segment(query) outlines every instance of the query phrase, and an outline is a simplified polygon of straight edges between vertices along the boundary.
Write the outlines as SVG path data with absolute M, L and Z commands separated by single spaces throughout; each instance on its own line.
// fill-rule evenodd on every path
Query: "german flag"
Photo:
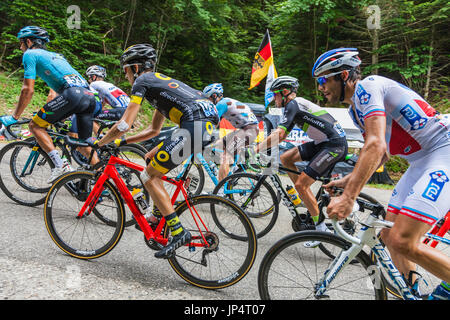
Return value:
M 276 79 L 276 72 L 273 61 L 273 55 L 270 38 L 269 32 L 267 29 L 264 37 L 254 58 L 252 69 L 251 81 L 249 91 L 256 86 L 259 85 L 260 81 L 266 77 L 269 71 L 270 66 L 273 66 L 275 77 Z

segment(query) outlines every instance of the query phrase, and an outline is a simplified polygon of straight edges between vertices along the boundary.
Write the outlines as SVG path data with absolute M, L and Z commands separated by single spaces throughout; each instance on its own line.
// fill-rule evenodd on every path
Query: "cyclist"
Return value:
M 214 83 L 205 87 L 203 92 L 216 106 L 220 118 L 225 118 L 237 129 L 231 133 L 228 134 L 222 139 L 218 143 L 219 146 L 223 147 L 224 151 L 222 155 L 221 164 L 219 170 L 219 180 L 224 179 L 228 174 L 230 169 L 230 165 L 233 161 L 235 153 L 245 148 L 255 140 L 259 131 L 257 118 L 252 111 L 249 106 L 234 99 L 223 97 L 223 86 L 219 83 Z
M 181 163 L 195 152 L 201 152 L 205 146 L 213 141 L 213 128 L 217 125 L 219 120 L 215 106 L 202 93 L 177 80 L 162 74 L 153 72 L 157 57 L 155 49 L 150 44 L 137 44 L 126 49 L 120 59 L 121 65 L 132 87 L 131 100 L 123 116 L 97 144 L 102 146 L 113 141 L 123 135 L 131 126 L 136 118 L 144 98 L 151 102 L 156 109 L 153 115 L 152 122 L 148 129 L 134 136 L 127 138 L 125 142 L 137 142 L 146 140 L 159 134 L 165 118 L 169 119 L 180 127 L 173 135 L 146 155 L 149 164 L 141 175 L 142 182 L 159 210 L 164 217 L 171 231 L 172 238 L 166 247 L 154 254 L 156 258 L 169 258 L 177 248 L 189 242 L 191 238 L 189 231 L 184 229 L 172 205 L 169 195 L 165 189 L 161 177 Z
M 62 55 L 45 49 L 45 45 L 49 42 L 49 36 L 46 30 L 37 26 L 28 26 L 21 29 L 17 36 L 20 42 L 20 48 L 23 52 L 24 80 L 18 103 L 12 116 L 3 116 L 1 120 L 6 126 L 16 122 L 31 101 L 33 95 L 36 76 L 40 77 L 51 88 L 48 101 L 37 113 L 29 124 L 30 129 L 39 145 L 51 158 L 55 166 L 47 182 L 51 183 L 62 173 L 72 170 L 68 163 L 64 163 L 54 145 L 52 139 L 45 129 L 52 124 L 77 113 L 77 124 L 80 129 L 80 138 L 85 139 L 91 137 L 92 127 L 91 117 L 96 105 L 94 94 L 89 89 L 89 85 L 83 78 L 66 60 Z M 82 148 L 82 152 L 88 156 L 91 148 Z
M 275 79 L 269 89 L 274 93 L 275 107 L 284 108 L 282 119 L 277 128 L 264 141 L 257 145 L 254 151 L 258 153 L 266 149 L 277 145 L 286 138 L 296 124 L 303 129 L 308 136 L 313 141 L 302 144 L 283 153 L 280 158 L 281 163 L 288 169 L 297 170 L 295 163 L 301 161 L 310 161 L 300 175 L 287 172 L 297 191 L 311 215 L 317 230 L 328 231 L 324 222 L 318 224 L 319 218 L 319 210 L 317 201 L 310 187 L 317 179 L 327 173 L 338 162 L 345 158 L 348 148 L 345 133 L 337 121 L 323 108 L 303 98 L 296 96 L 299 84 L 297 79 L 289 76 L 282 76 Z M 321 243 L 314 241 L 304 245 L 314 247 Z
M 113 84 L 105 81 L 107 75 L 106 73 L 106 69 L 97 65 L 92 65 L 86 70 L 86 74 L 91 90 L 98 96 L 99 105 L 94 113 L 94 117 L 100 119 L 116 121 L 121 118 L 130 100 L 129 96 L 122 90 Z M 72 123 L 71 132 L 75 133 L 77 132 L 76 121 L 76 115 L 72 115 Z M 99 126 L 95 121 L 93 124 L 94 133 L 97 133 Z M 113 109 L 102 109 L 106 105 L 110 105 Z
M 332 182 L 326 186 L 330 192 L 332 186 L 345 187 L 343 194 L 338 197 L 333 197 L 327 210 L 330 217 L 342 219 L 350 214 L 355 199 L 374 171 L 388 159 L 388 154 L 397 155 L 408 160 L 410 166 L 396 186 L 389 203 L 386 219 L 395 222 L 393 229 L 382 231 L 382 239 L 391 252 L 394 263 L 413 286 L 417 288 L 418 280 L 414 276 L 415 262 L 444 281 L 431 296 L 450 298 L 450 259 L 438 250 L 421 244 L 420 239 L 434 223 L 444 216 L 450 210 L 450 203 L 447 197 L 450 193 L 450 123 L 443 119 L 439 119 L 435 110 L 420 96 L 410 89 L 390 79 L 372 74 L 361 81 L 358 52 L 356 48 L 340 48 L 326 52 L 319 57 L 313 66 L 312 74 L 317 80 L 320 90 L 331 103 L 344 103 L 349 105 L 349 112 L 355 123 L 360 129 L 365 139 L 358 161 L 352 173 L 340 180 Z

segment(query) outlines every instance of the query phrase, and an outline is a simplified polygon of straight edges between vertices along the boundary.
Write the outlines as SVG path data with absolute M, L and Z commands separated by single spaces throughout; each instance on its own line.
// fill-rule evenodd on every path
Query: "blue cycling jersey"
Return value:
M 253 124 L 257 124 L 258 120 L 252 111 L 249 106 L 234 99 L 228 98 L 223 98 L 217 103 L 216 107 L 220 118 L 224 118 L 228 120 L 236 128 L 242 128 L 248 125 Z
M 53 90 L 60 94 L 65 89 L 71 87 L 78 87 L 89 88 L 89 85 L 86 81 L 66 60 L 63 55 L 42 49 L 29 49 L 23 54 L 24 76 L 25 79 L 36 79 L 37 75 Z

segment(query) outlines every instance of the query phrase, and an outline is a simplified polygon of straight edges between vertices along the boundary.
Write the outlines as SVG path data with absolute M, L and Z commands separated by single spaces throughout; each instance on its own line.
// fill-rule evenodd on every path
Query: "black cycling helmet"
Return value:
M 297 92 L 298 86 L 299 88 L 299 83 L 297 79 L 293 77 L 287 76 L 280 76 L 273 81 L 270 87 L 270 91 L 274 92 L 279 90 L 286 89 L 290 90 L 292 92 Z
M 156 51 L 150 44 L 137 44 L 129 47 L 124 51 L 120 58 L 120 64 L 122 69 L 125 65 L 136 64 L 142 64 L 144 67 L 144 69 L 153 69 L 155 65 L 157 60 L 157 56 Z

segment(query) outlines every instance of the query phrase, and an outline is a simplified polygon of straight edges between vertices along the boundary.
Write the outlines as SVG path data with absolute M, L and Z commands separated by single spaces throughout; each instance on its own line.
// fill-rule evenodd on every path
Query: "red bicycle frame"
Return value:
M 77 217 L 81 219 L 85 216 L 90 215 L 104 189 L 103 185 L 107 179 L 112 179 L 117 187 L 120 193 L 130 209 L 134 217 L 144 234 L 147 241 L 153 239 L 165 246 L 168 240 L 161 235 L 162 230 L 165 224 L 165 220 L 163 217 L 154 232 L 137 206 L 131 193 L 128 189 L 125 183 L 120 176 L 115 166 L 117 164 L 125 166 L 138 171 L 143 171 L 145 167 L 117 157 L 111 156 L 104 170 L 97 181 L 80 211 Z M 195 208 L 188 201 L 186 201 L 197 227 L 200 232 L 200 236 L 193 236 L 191 241 L 188 245 L 192 247 L 200 247 L 209 246 L 205 238 L 204 234 L 208 232 L 208 229 Z M 184 185 L 184 180 L 175 180 L 164 176 L 160 179 L 176 186 L 176 189 L 171 199 L 172 204 L 174 204 L 180 192 L 181 192 L 186 200 L 188 199 L 188 195 Z M 204 231 L 202 231 L 199 222 L 201 223 Z M 194 240 L 202 240 L 195 243 Z
M 445 233 L 449 231 L 450 229 L 450 210 L 444 218 L 444 221 L 440 224 L 436 224 L 430 232 L 430 233 L 439 237 L 444 237 Z M 435 240 L 433 240 L 430 245 L 431 247 L 435 248 L 439 242 Z M 424 239 L 423 243 L 428 244 L 431 240 L 429 239 Z

